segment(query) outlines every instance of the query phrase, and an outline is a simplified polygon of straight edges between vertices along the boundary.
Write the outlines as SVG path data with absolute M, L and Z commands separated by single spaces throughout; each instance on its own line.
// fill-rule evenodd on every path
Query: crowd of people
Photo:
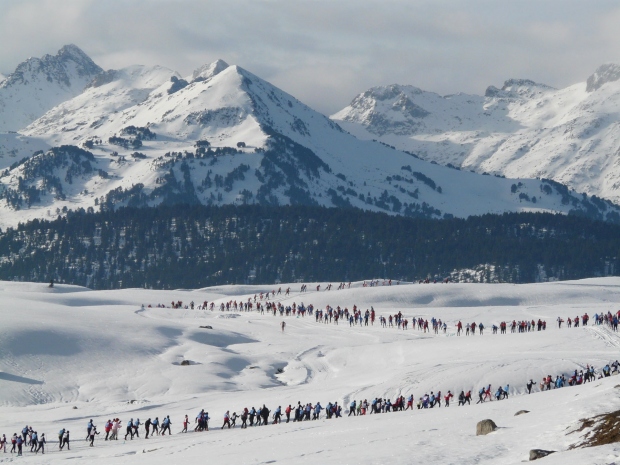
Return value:
M 201 304 L 190 303 L 184 305 L 182 301 L 171 302 L 169 308 L 197 310 L 241 311 L 246 312 L 256 311 L 262 314 L 299 317 L 314 316 L 316 322 L 337 325 L 343 321 L 351 326 L 373 326 L 377 319 L 382 328 L 417 329 L 425 333 L 447 333 L 448 323 L 436 318 L 412 317 L 411 322 L 399 311 L 396 315 L 377 316 L 373 307 L 363 311 L 354 304 L 351 309 L 327 305 L 324 309 L 315 309 L 313 304 L 307 305 L 294 303 L 285 305 L 276 298 L 289 298 L 292 287 L 280 288 L 258 293 L 244 301 L 235 299 L 224 302 L 205 301 Z M 492 334 L 507 334 L 508 330 L 512 333 L 528 333 L 534 331 L 546 331 L 548 322 L 540 318 L 536 320 L 502 321 L 491 325 Z M 481 322 L 464 323 L 459 321 L 454 324 L 456 335 L 484 335 L 484 330 L 488 328 Z M 607 325 L 614 331 L 618 331 L 618 323 L 620 316 L 620 310 L 615 313 L 607 312 L 594 315 L 595 325 Z M 558 328 L 562 328 L 563 322 L 569 328 L 589 325 L 590 316 L 586 313 L 581 316 L 569 317 L 565 320 L 561 317 L 557 317 Z M 384 286 L 392 286 L 392 280 L 362 282 L 363 287 Z M 351 283 L 339 283 L 338 290 L 350 288 Z M 307 293 L 307 284 L 300 286 L 300 293 Z M 330 283 L 323 290 L 328 291 L 333 288 Z M 159 308 L 167 308 L 165 304 L 154 305 Z M 321 285 L 316 285 L 316 291 L 321 292 Z
M 337 401 L 324 404 L 298 401 L 296 405 L 288 404 L 283 410 L 281 405 L 272 411 L 264 404 L 258 408 L 242 408 L 239 416 L 235 410 L 232 415 L 228 409 L 224 414 L 221 429 L 229 429 L 273 425 L 282 423 L 312 421 L 323 419 L 331 420 L 343 417 L 343 406 Z M 444 408 L 449 407 L 454 396 L 449 389 L 444 395 L 441 391 L 426 393 L 416 401 L 412 393 L 407 396 L 399 395 L 393 400 L 381 398 L 353 400 L 349 403 L 347 416 L 360 416 L 423 409 L 441 408 L 443 403 Z M 538 387 L 542 391 L 580 385 L 599 378 L 608 377 L 619 373 L 620 364 L 617 360 L 604 366 L 598 373 L 593 366 L 587 365 L 585 370 L 577 369 L 569 375 L 559 374 L 554 378 L 550 375 L 543 378 Z M 39 434 L 32 426 L 25 426 L 20 434 L 14 433 L 9 440 L 4 433 L 0 439 L 0 450 L 7 452 L 7 444 L 11 445 L 9 452 L 22 456 L 25 448 L 30 447 L 30 452 L 44 454 L 47 441 L 44 433 Z M 160 423 L 159 417 L 149 418 L 143 423 L 138 419 L 130 418 L 124 428 L 124 441 L 140 438 L 141 426 L 144 434 L 144 439 L 172 434 L 170 415 L 165 415 Z M 494 390 L 490 384 L 479 388 L 477 404 L 508 399 L 511 391 L 510 385 L 500 386 Z M 187 413 L 182 422 L 183 427 L 179 434 L 186 433 L 192 425 L 194 432 L 209 431 L 210 415 L 204 408 L 194 418 L 193 426 Z M 109 419 L 104 423 L 105 441 L 118 441 L 119 433 L 123 431 L 122 421 L 118 418 Z M 91 418 L 87 423 L 85 440 L 92 448 L 95 444 L 95 439 L 100 433 Z M 70 433 L 68 429 L 62 428 L 58 433 L 58 450 L 70 449 Z M 458 406 L 472 405 L 472 390 L 462 390 L 458 396 Z M 527 393 L 531 394 L 536 384 L 531 378 L 525 385 Z M 237 425 L 237 419 L 242 423 Z

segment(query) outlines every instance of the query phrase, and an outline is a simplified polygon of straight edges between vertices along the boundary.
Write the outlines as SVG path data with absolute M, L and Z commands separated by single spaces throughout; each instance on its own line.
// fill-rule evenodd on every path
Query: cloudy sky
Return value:
M 410 84 L 442 94 L 459 92 L 482 93 L 489 84 L 500 86 L 507 78 L 530 78 L 559 88 L 584 80 L 603 62 L 620 62 L 620 2 L 616 0 L 381 0 L 0 0 L 0 72 L 7 75 L 26 57 L 54 53 L 64 44 L 75 43 L 104 68 L 117 68 L 132 64 L 159 64 L 187 74 L 202 64 L 220 58 L 243 67 L 268 80 L 318 110 L 330 114 L 347 105 L 354 96 L 372 86 L 395 83 Z

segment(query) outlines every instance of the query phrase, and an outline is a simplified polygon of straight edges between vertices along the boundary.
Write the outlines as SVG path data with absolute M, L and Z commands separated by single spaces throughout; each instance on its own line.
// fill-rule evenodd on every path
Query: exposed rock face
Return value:
M 597 90 L 605 84 L 609 82 L 613 82 L 620 79 L 620 65 L 609 63 L 600 66 L 587 80 L 587 84 L 586 89 L 587 92 L 593 92 Z
M 531 461 L 539 459 L 547 456 L 557 451 L 550 451 L 539 449 L 532 449 L 534 450 L 530 450 L 529 459 Z
M 479 422 L 478 423 L 476 429 L 476 436 L 489 434 L 497 429 L 497 425 L 491 420 L 490 419 L 486 419 Z
M 518 416 L 520 415 L 529 413 L 529 411 L 527 410 L 521 410 L 517 412 L 516 412 L 514 416 Z

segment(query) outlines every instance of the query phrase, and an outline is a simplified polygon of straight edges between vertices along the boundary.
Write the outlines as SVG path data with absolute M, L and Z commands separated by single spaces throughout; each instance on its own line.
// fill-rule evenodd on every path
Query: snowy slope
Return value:
M 37 138 L 33 138 L 14 132 L 9 133 L 0 133 L 0 170 L 4 169 L 21 160 L 24 158 L 32 156 L 33 153 L 40 150 L 46 150 L 50 148 L 48 144 L 42 140 Z
M 410 86 L 393 85 L 373 88 L 357 96 L 349 106 L 332 116 L 346 130 L 363 139 L 378 139 L 399 149 L 412 152 L 427 160 L 471 170 L 504 175 L 508 177 L 549 178 L 567 185 L 577 191 L 600 196 L 617 202 L 620 198 L 620 166 L 616 161 L 620 148 L 619 110 L 620 106 L 620 65 L 602 65 L 586 82 L 559 90 L 527 80 L 508 80 L 501 89 L 490 86 L 484 96 L 461 94 L 442 96 Z
M 205 204 L 247 203 L 290 204 L 300 203 L 333 206 L 351 206 L 373 210 L 427 217 L 460 216 L 511 211 L 543 211 L 562 212 L 593 207 L 584 204 L 580 195 L 563 191 L 561 186 L 547 186 L 537 180 L 518 181 L 478 175 L 434 165 L 376 142 L 360 140 L 341 130 L 337 124 L 247 70 L 218 61 L 202 67 L 184 79 L 164 69 L 133 68 L 101 79 L 100 85 L 87 89 L 83 94 L 56 107 L 27 127 L 22 133 L 45 141 L 54 146 L 66 144 L 83 145 L 96 140 L 87 157 L 92 169 L 84 170 L 77 161 L 48 163 L 49 155 L 41 154 L 0 177 L 0 205 L 5 205 L 4 224 L 12 224 L 21 219 L 52 215 L 61 208 L 96 208 L 102 202 L 118 205 L 155 205 L 162 202 L 199 202 Z M 137 137 L 130 134 L 147 130 L 157 136 L 141 138 L 139 149 L 128 146 Z M 593 205 L 602 219 L 618 208 L 610 205 Z M 208 141 L 211 151 L 198 152 L 197 141 Z M 63 194 L 49 187 L 61 184 Z M 118 146 L 118 137 L 125 140 L 127 147 Z M 79 171 L 80 175 L 67 177 L 68 171 Z M 131 77 L 116 79 L 122 72 Z
M 5 306 L 21 310 L 5 313 L 0 331 L 0 403 L 3 409 L 0 431 L 8 436 L 29 424 L 53 441 L 61 426 L 72 430 L 72 452 L 58 452 L 52 443 L 45 463 L 75 458 L 92 463 L 129 463 L 147 453 L 149 463 L 203 463 L 205 453 L 223 463 L 334 463 L 515 464 L 527 459 L 528 449 L 541 448 L 561 451 L 541 463 L 612 463 L 620 448 L 613 445 L 581 451 L 567 451 L 568 446 L 579 441 L 581 433 L 566 434 L 579 426 L 578 419 L 620 409 L 616 377 L 543 393 L 524 394 L 527 379 L 567 373 L 591 363 L 597 368 L 617 358 L 620 337 L 605 327 L 556 328 L 555 318 L 617 310 L 620 300 L 620 279 L 607 278 L 570 282 L 524 285 L 411 285 L 364 287 L 355 282 L 349 290 L 299 294 L 299 284 L 293 284 L 290 298 L 276 299 L 286 305 L 303 302 L 322 309 L 325 305 L 370 308 L 385 316 L 402 311 L 405 317 L 442 318 L 448 323 L 448 333 L 436 335 L 415 330 L 316 323 L 313 318 L 277 317 L 256 312 L 228 312 L 162 308 L 151 308 L 147 305 L 180 300 L 186 303 L 244 301 L 273 287 L 227 286 L 197 290 L 159 291 L 138 290 L 94 291 L 72 286 L 2 282 L 0 286 Z M 272 410 L 279 405 L 335 401 L 346 406 L 352 400 L 413 394 L 417 398 L 431 391 L 454 392 L 510 383 L 510 399 L 497 402 L 399 413 L 236 430 L 219 430 L 224 412 L 266 405 Z M 109 417 L 148 419 L 167 415 L 173 420 L 173 436 L 107 443 L 99 435 L 92 450 L 81 440 L 90 417 L 101 428 Z M 490 335 L 490 326 L 504 320 L 541 319 L 548 321 L 547 331 L 504 335 Z M 184 414 L 192 418 L 203 408 L 211 414 L 211 432 L 178 434 Z M 454 325 L 458 321 L 484 323 L 488 329 L 484 336 L 456 337 Z M 475 437 L 476 421 L 491 417 L 501 428 L 488 436 Z M 527 415 L 513 416 L 521 409 L 531 411 Z M 181 359 L 193 361 L 190 366 L 180 366 Z M 282 319 L 288 323 L 284 332 L 279 329 Z M 38 460 L 26 452 L 26 461 Z
M 30 58 L 18 65 L 14 72 L 9 75 L 0 84 L 0 132 L 15 131 L 23 128 L 50 109 L 66 100 L 79 95 L 90 81 L 102 71 L 84 52 L 74 45 L 68 45 L 61 48 L 55 56 L 46 55 L 41 58 Z

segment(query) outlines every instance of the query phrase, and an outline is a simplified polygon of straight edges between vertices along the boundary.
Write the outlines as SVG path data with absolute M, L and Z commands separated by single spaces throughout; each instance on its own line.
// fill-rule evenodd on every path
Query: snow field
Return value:
M 316 323 L 313 317 L 276 317 L 267 314 L 140 307 L 181 300 L 185 303 L 243 301 L 257 293 L 288 286 L 223 286 L 199 290 L 159 291 L 139 290 L 93 291 L 73 286 L 2 282 L 2 324 L 0 328 L 0 374 L 1 432 L 10 436 L 28 423 L 53 440 L 61 426 L 71 430 L 72 451 L 46 454 L 45 463 L 75 458 L 95 463 L 136 461 L 136 454 L 148 453 L 149 463 L 199 463 L 210 457 L 218 463 L 456 463 L 516 463 L 526 459 L 530 448 L 565 450 L 580 437 L 566 434 L 581 418 L 618 409 L 618 378 L 613 377 L 580 386 L 522 396 L 528 378 L 538 381 L 545 375 L 567 373 L 588 363 L 598 367 L 618 357 L 619 337 L 603 326 L 557 330 L 555 318 L 618 310 L 620 299 L 620 278 L 607 278 L 571 282 L 524 285 L 436 284 L 364 288 L 357 282 L 348 290 L 298 294 L 299 284 L 291 284 L 292 295 L 282 303 L 313 304 L 316 308 L 356 305 L 364 311 L 372 305 L 380 316 L 402 311 L 406 318 L 435 316 L 448 322 L 448 334 L 438 336 L 413 330 L 328 324 Z M 228 431 L 219 431 L 224 412 L 265 405 L 272 411 L 279 405 L 338 401 L 346 412 L 350 401 L 413 394 L 417 399 L 427 392 L 473 390 L 490 383 L 494 387 L 511 384 L 509 400 L 468 406 L 415 411 Z M 171 416 L 173 433 L 180 432 L 183 415 L 193 418 L 202 407 L 211 414 L 210 432 L 109 444 L 98 437 L 92 450 L 84 442 L 86 422 L 92 417 L 101 431 L 107 418 L 120 417 L 125 425 L 128 419 Z M 588 450 L 564 452 L 545 459 L 546 463 L 611 463 L 616 447 L 608 446 Z M 493 322 L 540 318 L 547 320 L 547 330 L 522 334 L 491 335 Z M 454 323 L 483 322 L 487 329 L 484 336 L 455 336 Z M 475 437 L 475 423 L 485 418 L 491 418 L 502 428 L 486 437 Z M 531 410 L 530 414 L 513 417 L 521 409 Z M 42 461 L 27 454 L 23 461 Z M 184 359 L 194 362 L 189 366 L 179 366 Z M 282 319 L 287 323 L 284 333 L 279 329 Z

